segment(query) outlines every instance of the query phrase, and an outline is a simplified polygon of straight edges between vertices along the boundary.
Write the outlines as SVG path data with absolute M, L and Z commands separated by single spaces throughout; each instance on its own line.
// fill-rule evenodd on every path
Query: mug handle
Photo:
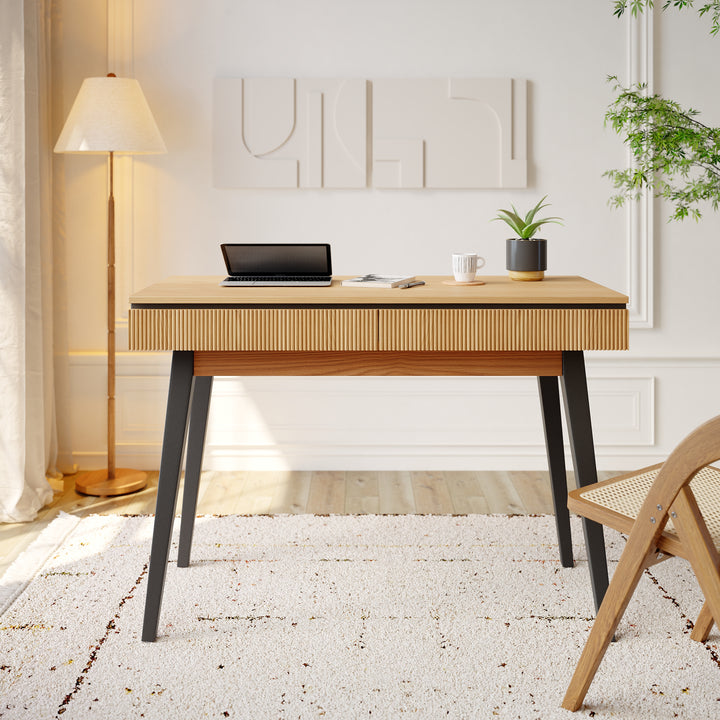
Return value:
M 477 258 L 477 269 L 480 270 L 483 266 L 484 268 L 485 262 L 486 262 L 484 257 L 481 257 L 478 253 Z

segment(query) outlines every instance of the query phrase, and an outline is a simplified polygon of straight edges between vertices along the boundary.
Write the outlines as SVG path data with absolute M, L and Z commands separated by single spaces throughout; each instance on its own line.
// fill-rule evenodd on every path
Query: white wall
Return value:
M 219 243 L 230 241 L 330 241 L 337 275 L 400 267 L 419 274 L 447 274 L 453 250 L 477 250 L 487 258 L 487 274 L 504 274 L 504 226 L 489 222 L 498 207 L 529 206 L 546 193 L 566 226 L 550 226 L 549 273 L 581 275 L 630 294 L 633 322 L 630 353 L 587 354 L 599 468 L 622 469 L 658 460 L 695 424 L 719 411 L 720 341 L 716 331 L 719 218 L 709 213 L 701 224 L 667 225 L 668 210 L 657 202 L 630 212 L 609 209 L 610 184 L 601 173 L 626 162 L 622 143 L 602 122 L 612 94 L 605 75 L 616 74 L 624 81 L 650 79 L 657 89 L 707 112 L 707 121 L 720 125 L 720 99 L 707 89 L 717 87 L 720 43 L 692 13 L 658 12 L 632 25 L 612 16 L 612 3 L 575 0 L 303 0 L 154 0 L 150 3 L 130 0 L 65 0 L 56 5 L 56 123 L 58 132 L 83 77 L 110 71 L 139 78 L 166 141 L 168 155 L 124 160 L 117 164 L 119 308 L 118 333 L 125 332 L 128 294 L 169 274 L 222 274 Z M 529 187 L 522 191 L 220 190 L 211 186 L 212 86 L 214 77 L 512 77 L 528 79 Z M 516 469 L 545 467 L 538 400 L 533 379 L 385 378 L 217 380 L 205 464 L 216 468 L 393 469 Z M 57 158 L 57 339 L 63 460 L 90 468 L 104 464 L 105 368 L 104 265 L 106 166 L 95 157 Z M 121 464 L 157 468 L 169 364 L 168 355 L 122 354 L 118 360 L 118 453 Z M 389 398 L 399 412 L 380 416 L 365 407 Z

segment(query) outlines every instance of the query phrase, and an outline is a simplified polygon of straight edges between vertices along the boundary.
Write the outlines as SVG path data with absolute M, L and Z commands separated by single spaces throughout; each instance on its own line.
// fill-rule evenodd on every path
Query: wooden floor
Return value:
M 198 514 L 283 514 L 287 513 L 344 514 L 547 514 L 553 513 L 548 472 L 426 472 L 295 471 L 291 472 L 206 472 L 202 475 L 198 504 Z M 148 488 L 134 494 L 113 498 L 80 495 L 74 490 L 74 476 L 67 476 L 54 485 L 55 495 L 53 502 L 41 511 L 34 523 L 0 524 L 0 577 L 15 559 L 61 511 L 81 517 L 92 514 L 153 514 L 155 504 L 157 473 L 151 473 Z M 599 473 L 599 479 L 612 477 L 616 472 Z M 574 486 L 571 476 L 568 484 Z

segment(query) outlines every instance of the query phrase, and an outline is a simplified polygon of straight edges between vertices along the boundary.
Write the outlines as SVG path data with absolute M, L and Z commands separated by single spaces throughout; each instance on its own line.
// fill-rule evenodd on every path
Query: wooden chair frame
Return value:
M 690 637 L 694 640 L 705 642 L 715 622 L 720 628 L 720 556 L 713 542 L 689 484 L 697 472 L 720 459 L 720 415 L 697 428 L 680 443 L 662 466 L 634 522 L 626 544 L 562 703 L 563 708 L 574 711 L 579 709 L 645 568 L 653 564 L 661 536 L 671 516 L 682 548 L 681 555 L 689 560 L 706 600 Z M 571 510 L 584 514 L 581 501 L 568 503 Z

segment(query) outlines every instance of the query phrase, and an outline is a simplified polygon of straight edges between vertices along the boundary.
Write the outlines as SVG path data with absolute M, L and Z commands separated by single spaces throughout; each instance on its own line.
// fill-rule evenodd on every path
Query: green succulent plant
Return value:
M 548 217 L 535 220 L 536 214 L 550 203 L 543 203 L 547 197 L 546 195 L 530 210 L 527 213 L 523 218 L 514 205 L 511 205 L 512 210 L 500 209 L 497 216 L 492 220 L 501 220 L 508 224 L 516 234 L 519 239 L 532 239 L 535 234 L 540 227 L 547 223 L 562 224 L 560 217 Z

